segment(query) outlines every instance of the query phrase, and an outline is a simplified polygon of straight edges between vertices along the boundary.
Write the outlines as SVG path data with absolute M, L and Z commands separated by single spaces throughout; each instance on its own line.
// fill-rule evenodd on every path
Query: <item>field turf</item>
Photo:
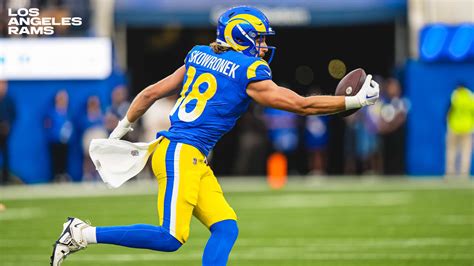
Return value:
M 240 233 L 228 265 L 273 265 L 381 266 L 420 265 L 438 266 L 474 265 L 474 185 L 468 182 L 447 183 L 435 180 L 410 181 L 403 179 L 348 179 L 337 178 L 328 180 L 300 179 L 293 181 L 283 190 L 275 191 L 266 188 L 263 179 L 221 180 L 227 198 L 238 214 Z M 146 182 L 132 182 L 117 190 L 105 189 L 103 184 L 73 184 L 24 187 L 20 186 L 0 188 L 0 202 L 7 208 L 0 212 L 0 265 L 19 266 L 48 265 L 53 243 L 56 239 L 67 216 L 74 216 L 91 221 L 93 225 L 119 225 L 137 223 L 157 223 L 156 200 L 156 183 Z M 189 241 L 176 253 L 163 253 L 146 250 L 138 250 L 109 245 L 92 245 L 85 250 L 70 256 L 63 265 L 135 265 L 200 265 L 200 260 L 209 232 L 193 217 Z

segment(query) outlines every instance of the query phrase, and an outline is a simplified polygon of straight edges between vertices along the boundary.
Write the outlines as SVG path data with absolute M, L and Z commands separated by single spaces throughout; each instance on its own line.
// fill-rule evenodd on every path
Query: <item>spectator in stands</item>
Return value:
M 89 96 L 87 100 L 86 112 L 81 123 L 81 129 L 82 129 L 84 133 L 87 129 L 95 127 L 103 127 L 103 113 L 101 109 L 101 105 L 100 100 L 97 96 L 93 95 L 94 96 Z
M 400 175 L 405 173 L 404 159 L 405 135 L 405 126 L 406 118 L 409 106 L 408 100 L 401 95 L 402 90 L 399 81 L 394 78 L 388 78 L 383 84 L 381 90 L 380 105 L 381 103 L 380 118 L 378 124 L 379 132 L 382 136 L 383 144 L 383 156 L 384 174 L 392 175 L 396 174 Z
M 358 158 L 356 154 L 356 132 L 357 112 L 351 115 L 344 118 L 345 125 L 344 132 L 344 174 L 349 175 L 354 175 L 358 173 L 359 165 Z
M 130 105 L 128 98 L 128 90 L 126 86 L 122 85 L 119 85 L 113 89 L 111 96 L 111 105 L 106 109 L 105 118 L 105 127 L 109 135 L 117 125 L 118 121 L 125 115 L 127 110 Z M 136 140 L 133 138 L 133 134 L 131 134 L 124 139 L 129 141 Z
M 128 91 L 127 87 L 123 85 L 119 85 L 113 89 L 111 97 L 111 105 L 108 109 L 107 112 L 109 112 L 116 116 L 116 117 L 121 118 L 125 115 L 130 105 L 130 103 L 128 99 Z
M 377 121 L 378 121 L 377 114 L 379 107 L 374 108 L 365 108 L 346 118 L 345 147 L 346 174 L 374 174 L 381 173 L 382 164 L 381 159 L 381 151 L 380 142 L 378 134 Z
M 48 139 L 53 177 L 53 181 L 58 182 L 71 180 L 67 172 L 68 160 L 68 148 L 70 139 L 73 132 L 73 127 L 68 110 L 69 100 L 68 93 L 64 90 L 60 90 L 55 96 L 54 104 L 48 112 L 44 122 L 44 125 Z
M 143 115 L 141 120 L 142 124 L 142 132 L 140 140 L 145 142 L 149 142 L 155 139 L 157 132 L 164 130 L 168 130 L 170 126 L 169 115 L 175 104 L 177 99 L 178 95 L 174 95 L 159 100 L 154 103 L 147 112 Z
M 472 147 L 472 141 L 474 130 L 474 97 L 471 91 L 464 85 L 460 84 L 452 93 L 451 98 L 450 107 L 447 114 L 447 126 L 446 149 L 446 176 L 458 175 L 466 177 L 470 177 L 469 176 L 473 145 Z M 459 170 L 456 166 L 456 158 L 459 153 Z
M 345 118 L 346 126 L 344 136 L 344 146 L 345 174 L 378 174 L 382 173 L 383 166 L 382 147 L 382 143 L 380 133 L 379 131 L 381 111 L 381 101 L 377 101 L 374 105 L 369 106 L 358 111 L 352 115 Z M 372 78 L 378 83 L 382 85 L 383 79 L 381 76 L 377 75 Z
M 169 115 L 175 104 L 178 97 L 178 95 L 173 95 L 168 97 L 160 99 L 154 102 L 152 106 L 148 110 L 141 118 L 142 128 L 139 140 L 143 142 L 148 142 L 152 141 L 156 138 L 157 132 L 164 130 L 168 130 L 170 126 L 170 120 Z M 151 165 L 151 160 L 148 160 L 146 167 L 146 173 L 148 173 L 148 177 L 154 180 L 156 178 L 154 177 Z
M 247 112 L 242 117 L 237 126 L 239 131 L 238 138 L 238 142 L 235 162 L 232 173 L 242 176 L 249 175 L 255 176 L 259 175 L 260 176 L 265 175 L 267 151 L 268 149 L 268 143 L 266 135 L 266 130 L 264 119 L 262 115 L 262 108 L 254 103 L 251 103 Z
M 293 113 L 271 108 L 264 108 L 264 118 L 270 140 L 272 142 L 274 151 L 284 153 L 288 161 L 288 173 L 291 174 L 297 175 L 301 174 L 299 167 L 298 156 L 297 151 L 299 143 L 299 116 Z
M 2 174 L 0 184 L 6 184 L 12 181 L 10 176 L 9 169 L 9 160 L 8 141 L 12 125 L 15 119 L 16 115 L 15 109 L 15 105 L 12 99 L 7 95 L 8 87 L 8 83 L 4 80 L 0 80 L 0 150 L 2 158 Z
M 384 162 L 383 161 L 382 145 L 383 145 L 380 133 L 380 126 L 382 102 L 377 100 L 376 104 L 372 105 L 368 108 L 364 108 L 359 111 L 360 117 L 357 133 L 357 153 L 359 158 L 362 163 L 362 173 L 369 174 L 382 174 Z M 383 77 L 379 75 L 375 75 L 373 78 L 377 83 L 381 84 L 385 83 Z
M 304 136 L 305 146 L 307 150 L 309 157 L 309 174 L 318 175 L 324 175 L 326 171 L 326 150 L 328 139 L 328 116 L 307 116 L 305 122 L 305 131 Z
M 83 179 L 89 181 L 93 180 L 97 180 L 99 177 L 91 160 L 88 153 L 90 141 L 96 138 L 108 138 L 108 133 L 105 128 L 104 123 L 104 116 L 102 112 L 99 98 L 96 96 L 90 96 L 87 101 L 87 105 L 86 114 L 81 123 L 81 128 L 83 133 L 82 142 L 83 150 L 84 154 L 83 169 Z
M 308 163 L 309 167 L 309 174 L 316 175 L 321 175 L 325 174 L 326 170 L 326 150 L 328 139 L 328 116 L 307 116 L 305 120 L 304 141 L 306 150 L 308 154 L 309 159 Z M 310 89 L 310 95 L 320 95 L 321 93 L 319 88 L 315 87 L 315 88 Z

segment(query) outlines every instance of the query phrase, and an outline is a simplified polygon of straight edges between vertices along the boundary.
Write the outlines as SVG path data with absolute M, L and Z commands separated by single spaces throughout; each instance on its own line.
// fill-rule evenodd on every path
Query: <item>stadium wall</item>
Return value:
M 411 61 L 407 63 L 406 72 L 406 96 L 411 100 L 411 109 L 408 116 L 408 124 L 406 148 L 407 152 L 407 173 L 410 175 L 444 175 L 445 171 L 445 147 L 446 125 L 446 117 L 450 102 L 450 97 L 457 84 L 463 83 L 472 90 L 474 89 L 474 63 L 425 63 L 417 61 Z M 471 166 L 471 174 L 474 174 L 474 157 Z

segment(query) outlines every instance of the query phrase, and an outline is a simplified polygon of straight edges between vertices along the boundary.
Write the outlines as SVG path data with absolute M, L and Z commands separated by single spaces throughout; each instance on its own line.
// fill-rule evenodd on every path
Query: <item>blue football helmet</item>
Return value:
M 248 56 L 255 57 L 259 56 L 259 50 L 262 48 L 267 48 L 271 53 L 268 63 L 272 61 L 276 47 L 272 46 L 263 47 L 256 44 L 256 39 L 269 35 L 274 35 L 275 33 L 271 27 L 268 19 L 261 11 L 256 8 L 247 6 L 239 6 L 230 9 L 223 13 L 218 19 L 217 32 L 217 43 L 224 46 L 229 47 Z

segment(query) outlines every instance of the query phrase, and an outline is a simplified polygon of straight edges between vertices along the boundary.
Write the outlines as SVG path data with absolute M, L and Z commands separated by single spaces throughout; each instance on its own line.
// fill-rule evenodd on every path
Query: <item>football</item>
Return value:
M 362 87 L 367 75 L 365 71 L 361 68 L 356 68 L 358 69 L 353 70 L 342 78 L 338 84 L 335 91 L 335 95 L 340 96 L 354 96 L 359 92 Z M 339 115 L 344 117 L 353 114 L 361 108 L 357 109 L 353 109 L 339 113 Z

